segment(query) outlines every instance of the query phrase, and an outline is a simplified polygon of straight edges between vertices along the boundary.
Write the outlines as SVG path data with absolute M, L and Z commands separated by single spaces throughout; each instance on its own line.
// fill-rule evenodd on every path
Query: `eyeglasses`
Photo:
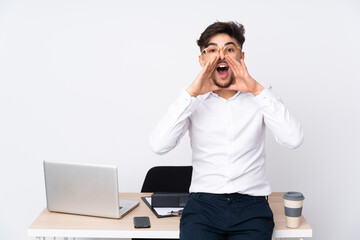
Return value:
M 213 56 L 221 53 L 219 52 L 222 51 L 224 55 L 230 55 L 234 57 L 236 56 L 239 50 L 241 50 L 241 48 L 235 45 L 231 44 L 232 45 L 227 45 L 221 48 L 216 47 L 218 46 L 212 45 L 211 45 L 206 48 L 202 51 L 202 54 L 205 54 L 209 56 Z

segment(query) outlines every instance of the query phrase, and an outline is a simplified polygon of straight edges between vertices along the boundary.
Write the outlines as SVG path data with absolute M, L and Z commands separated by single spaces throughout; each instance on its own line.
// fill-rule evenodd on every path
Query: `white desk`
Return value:
M 112 219 L 65 214 L 48 212 L 45 208 L 29 227 L 27 232 L 29 237 L 35 237 L 39 239 L 47 237 L 55 237 L 107 238 L 179 238 L 179 223 L 180 217 L 161 218 L 157 218 L 140 198 L 143 196 L 149 196 L 152 194 L 146 193 L 120 193 L 120 198 L 140 201 L 140 205 L 122 219 Z M 294 229 L 287 228 L 284 213 L 283 199 L 282 198 L 283 192 L 272 193 L 269 197 L 269 202 L 274 215 L 275 226 L 273 234 L 273 239 L 284 238 L 299 238 L 312 237 L 312 229 L 303 216 L 301 220 L 300 228 Z M 133 216 L 149 216 L 151 224 L 151 228 L 147 229 L 135 229 L 133 225 Z

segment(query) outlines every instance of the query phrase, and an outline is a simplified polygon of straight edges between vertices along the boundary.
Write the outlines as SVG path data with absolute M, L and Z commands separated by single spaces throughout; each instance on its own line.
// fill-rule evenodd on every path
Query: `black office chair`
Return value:
M 158 166 L 152 168 L 148 171 L 142 186 L 141 192 L 177 192 L 188 193 L 191 181 L 192 175 L 192 166 Z M 139 239 L 133 239 L 134 240 L 141 240 Z M 151 240 L 156 240 L 155 238 Z

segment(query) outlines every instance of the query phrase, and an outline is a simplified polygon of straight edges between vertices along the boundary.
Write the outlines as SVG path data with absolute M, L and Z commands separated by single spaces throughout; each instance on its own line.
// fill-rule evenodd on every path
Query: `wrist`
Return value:
M 198 94 L 194 93 L 190 88 L 187 88 L 186 90 L 188 94 L 192 97 L 197 97 Z
M 257 83 L 256 83 L 254 88 L 252 89 L 251 93 L 255 96 L 259 95 L 264 89 L 264 88 L 261 84 Z

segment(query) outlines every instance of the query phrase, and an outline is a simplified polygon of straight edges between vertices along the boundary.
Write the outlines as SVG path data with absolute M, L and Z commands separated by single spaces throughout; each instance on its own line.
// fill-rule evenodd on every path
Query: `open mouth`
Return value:
M 217 68 L 217 72 L 218 72 L 221 78 L 226 78 L 229 72 L 229 68 L 230 69 L 227 65 L 224 64 L 220 64 Z

